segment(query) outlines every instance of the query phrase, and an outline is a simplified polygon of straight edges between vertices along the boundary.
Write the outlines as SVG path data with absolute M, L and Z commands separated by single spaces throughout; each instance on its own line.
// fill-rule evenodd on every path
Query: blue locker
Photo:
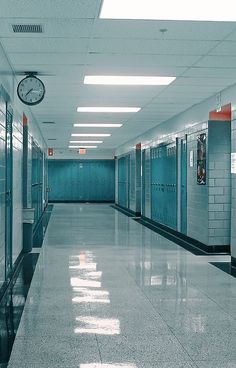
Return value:
M 114 201 L 115 171 L 114 160 L 49 160 L 48 167 L 49 172 L 48 177 L 50 191 L 49 196 L 49 201 L 77 201 L 75 202 L 84 201 Z
M 181 143 L 181 231 L 183 234 L 187 234 L 187 140 L 182 138 Z
M 129 208 L 129 179 L 130 171 L 129 173 L 130 165 L 130 157 L 131 156 L 127 155 L 120 158 L 119 157 L 118 164 L 118 204 L 123 207 Z
M 151 150 L 151 216 L 152 220 L 159 222 L 176 230 L 177 224 L 177 205 L 176 182 L 176 144 L 171 143 L 173 144 L 161 145 Z

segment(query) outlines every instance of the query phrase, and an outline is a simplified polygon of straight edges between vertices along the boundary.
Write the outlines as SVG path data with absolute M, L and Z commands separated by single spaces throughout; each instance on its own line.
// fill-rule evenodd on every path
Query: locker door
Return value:
M 181 143 L 181 231 L 183 234 L 187 234 L 187 140 L 182 138 Z

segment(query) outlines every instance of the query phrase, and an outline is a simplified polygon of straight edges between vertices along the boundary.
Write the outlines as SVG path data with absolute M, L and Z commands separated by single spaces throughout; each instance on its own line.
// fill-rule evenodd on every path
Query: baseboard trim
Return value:
M 96 200 L 50 200 L 47 202 L 52 204 L 55 203 L 114 203 L 114 200 L 100 200 L 102 201 Z
M 136 212 L 125 207 L 121 206 L 120 205 L 115 203 L 115 204 L 111 206 L 113 208 L 117 210 L 122 213 L 126 214 L 129 217 L 140 217 L 141 215 L 141 213 L 140 212 Z
M 219 245 L 209 246 L 197 240 L 179 232 L 175 230 L 164 225 L 142 216 L 141 219 L 141 223 L 145 226 L 151 226 L 153 230 L 159 232 L 159 234 L 161 230 L 163 236 L 167 237 L 179 245 L 196 255 L 214 255 L 229 254 L 230 250 L 230 245 L 223 245 L 225 246 Z

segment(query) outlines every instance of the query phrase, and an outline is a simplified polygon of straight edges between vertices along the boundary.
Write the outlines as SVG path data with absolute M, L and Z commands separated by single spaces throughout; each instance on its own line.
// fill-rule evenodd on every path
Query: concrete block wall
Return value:
M 231 251 L 232 263 L 235 268 L 236 266 L 236 173 L 231 173 L 231 188 L 232 192 L 231 197 Z M 231 125 L 232 129 L 231 136 L 231 151 L 232 153 L 236 153 L 236 119 L 232 121 Z
M 230 122 L 220 122 L 209 121 L 208 126 L 208 140 L 209 152 L 208 159 L 209 163 L 208 168 L 208 175 L 209 179 L 208 184 L 208 201 L 209 219 L 208 223 L 209 231 L 209 236 L 208 245 L 230 245 L 230 232 L 231 210 L 231 188 L 230 165 L 231 141 L 231 126 Z

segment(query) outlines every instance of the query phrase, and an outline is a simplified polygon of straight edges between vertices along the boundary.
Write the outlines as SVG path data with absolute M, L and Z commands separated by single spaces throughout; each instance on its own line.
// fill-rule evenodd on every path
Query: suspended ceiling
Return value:
M 43 102 L 31 109 L 48 144 L 53 147 L 67 149 L 72 133 L 112 133 L 111 137 L 105 138 L 101 148 L 115 148 L 218 92 L 236 82 L 236 23 L 232 22 L 146 21 L 138 20 L 103 20 L 98 18 L 101 4 L 100 0 L 41 1 L 35 0 L 1 0 L 0 25 L 0 40 L 15 71 L 35 70 L 42 73 L 41 77 L 46 87 L 46 96 Z M 144 75 L 177 76 L 176 80 L 169 86 L 99 86 L 83 84 L 84 75 Z M 142 107 L 141 111 L 134 114 L 108 114 L 80 113 L 76 111 L 77 106 L 117 106 Z M 123 127 L 118 129 L 73 128 L 73 123 L 79 122 L 124 123 Z M 43 32 L 39 34 L 15 34 L 12 29 L 12 24 L 30 24 L 42 24 Z M 41 123 L 52 120 L 56 124 L 48 125 Z

